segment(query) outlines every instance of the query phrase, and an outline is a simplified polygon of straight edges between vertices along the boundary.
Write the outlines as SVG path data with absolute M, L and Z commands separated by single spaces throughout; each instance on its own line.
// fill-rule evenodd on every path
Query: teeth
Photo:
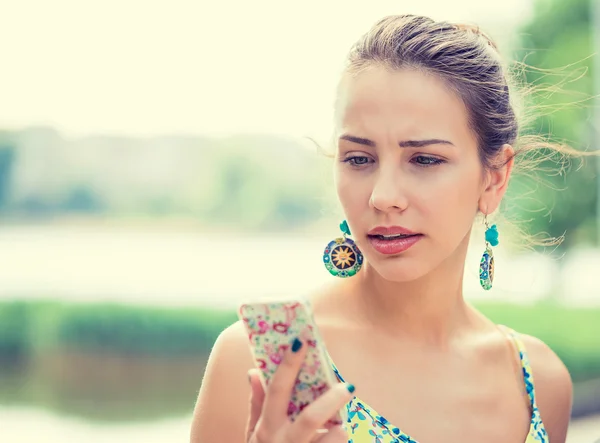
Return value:
M 380 238 L 387 240 L 401 238 L 407 237 L 408 235 L 401 234 L 399 235 L 379 235 Z

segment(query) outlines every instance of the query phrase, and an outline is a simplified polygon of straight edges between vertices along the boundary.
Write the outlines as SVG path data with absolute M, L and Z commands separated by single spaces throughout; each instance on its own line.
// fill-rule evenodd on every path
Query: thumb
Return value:
M 247 428 L 247 436 L 248 438 L 253 434 L 258 421 L 262 413 L 262 410 L 265 397 L 265 393 L 261 382 L 259 373 L 257 369 L 250 369 L 248 373 L 249 382 L 251 387 L 250 410 Z

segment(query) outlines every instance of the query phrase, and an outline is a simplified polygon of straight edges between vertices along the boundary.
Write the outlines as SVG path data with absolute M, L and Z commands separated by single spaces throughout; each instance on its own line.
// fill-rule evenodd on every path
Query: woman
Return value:
M 259 384 L 242 324 L 236 323 L 221 334 L 212 352 L 197 402 L 192 429 L 193 443 L 234 442 L 271 443 L 338 442 L 398 442 L 403 441 L 481 443 L 565 442 L 571 406 L 572 382 L 562 361 L 541 340 L 496 325 L 464 301 L 461 285 L 472 223 L 497 211 L 504 195 L 517 157 L 538 145 L 522 143 L 505 73 L 495 45 L 476 28 L 440 22 L 417 16 L 393 16 L 382 19 L 352 48 L 339 87 L 336 108 L 335 184 L 350 230 L 366 261 L 353 278 L 343 278 L 311 296 L 315 317 L 341 380 L 350 380 L 354 385 L 341 383 L 307 408 L 293 424 L 286 419 L 287 401 L 304 354 L 300 341 L 289 352 L 266 393 Z M 494 225 L 486 231 L 487 256 L 482 259 L 481 284 L 487 289 L 492 285 L 493 267 L 489 257 L 499 235 Z M 342 428 L 316 432 L 342 405 L 347 405 L 350 421 Z

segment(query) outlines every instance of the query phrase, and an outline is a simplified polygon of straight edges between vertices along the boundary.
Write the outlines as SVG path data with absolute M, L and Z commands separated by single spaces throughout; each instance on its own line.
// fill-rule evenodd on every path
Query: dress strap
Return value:
M 498 326 L 514 344 L 519 354 L 519 359 L 521 364 L 522 372 L 526 390 L 533 411 L 537 409 L 537 405 L 535 395 L 535 391 L 533 375 L 530 364 L 526 348 L 518 333 L 509 327 L 502 325 L 498 325 Z

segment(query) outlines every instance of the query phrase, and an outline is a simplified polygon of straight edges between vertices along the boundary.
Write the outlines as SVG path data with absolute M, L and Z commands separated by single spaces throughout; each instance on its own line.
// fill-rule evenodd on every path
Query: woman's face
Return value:
M 337 114 L 337 150 L 335 164 L 336 188 L 354 238 L 370 265 L 386 279 L 400 282 L 418 278 L 430 272 L 456 252 L 461 244 L 466 246 L 471 227 L 486 187 L 485 175 L 479 159 L 475 135 L 469 126 L 467 111 L 462 101 L 439 78 L 411 69 L 393 71 L 382 67 L 371 67 L 354 77 L 346 76 L 340 87 Z M 418 234 L 413 236 L 397 235 L 411 233 Z

